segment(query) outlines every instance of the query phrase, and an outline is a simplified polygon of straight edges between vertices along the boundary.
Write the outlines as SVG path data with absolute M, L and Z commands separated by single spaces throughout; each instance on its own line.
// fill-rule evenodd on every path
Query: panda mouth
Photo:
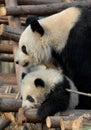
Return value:
M 29 62 L 27 62 L 22 66 L 25 67 L 29 65 Z

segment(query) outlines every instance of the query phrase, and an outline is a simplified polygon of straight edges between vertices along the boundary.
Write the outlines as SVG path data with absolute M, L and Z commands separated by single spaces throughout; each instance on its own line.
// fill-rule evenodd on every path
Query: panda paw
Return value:
M 45 119 L 47 116 L 51 115 L 50 107 L 48 108 L 49 107 L 44 108 L 46 107 L 40 107 L 37 112 L 37 115 L 41 118 Z
M 44 111 L 41 107 L 40 110 L 39 108 L 37 113 L 38 117 L 45 119 L 47 117 L 47 113 L 45 111 L 45 109 Z

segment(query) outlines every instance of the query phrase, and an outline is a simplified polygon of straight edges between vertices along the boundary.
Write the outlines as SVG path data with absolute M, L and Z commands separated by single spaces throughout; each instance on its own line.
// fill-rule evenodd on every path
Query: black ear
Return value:
M 42 37 L 44 33 L 44 29 L 43 28 L 36 19 L 35 19 L 31 21 L 31 28 L 34 33 L 35 31 L 38 32 Z
M 45 87 L 45 84 L 43 80 L 39 78 L 35 79 L 34 83 L 36 87 L 41 86 L 41 87 Z
M 34 15 L 29 15 L 31 16 L 28 16 L 25 23 L 25 27 L 26 27 L 31 24 L 31 21 L 40 19 L 38 17 Z
M 25 73 L 23 72 L 21 76 L 22 79 L 24 79 L 24 78 L 27 73 Z

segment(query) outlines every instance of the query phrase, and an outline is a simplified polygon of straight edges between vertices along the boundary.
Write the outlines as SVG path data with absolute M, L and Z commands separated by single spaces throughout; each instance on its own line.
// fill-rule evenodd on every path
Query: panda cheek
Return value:
M 26 100 L 22 102 L 22 106 L 25 110 L 30 108 L 34 108 L 34 104 L 29 102 L 30 101 Z

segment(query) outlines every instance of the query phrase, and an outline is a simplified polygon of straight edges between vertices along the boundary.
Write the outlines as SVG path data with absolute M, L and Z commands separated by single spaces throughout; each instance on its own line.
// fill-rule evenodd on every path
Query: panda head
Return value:
M 34 71 L 32 72 L 27 74 L 23 73 L 22 74 L 21 92 L 22 97 L 23 101 L 22 107 L 27 107 L 25 108 L 31 107 L 29 108 L 34 107 L 39 107 L 45 99 L 48 94 L 48 92 L 49 94 L 51 90 L 54 89 L 54 84 L 58 83 L 58 82 L 63 80 L 63 77 L 59 75 L 61 74 L 56 71 L 51 69 L 50 70 L 44 69 L 41 70 Z M 55 76 L 53 75 L 54 73 L 55 75 Z M 30 98 L 30 99 L 27 98 L 31 97 Z
M 61 73 L 60 73 L 56 70 L 50 69 L 46 69 L 44 70 L 40 70 L 32 72 L 28 74 L 27 75 L 23 74 L 23 79 L 21 84 L 21 88 L 22 102 L 22 107 L 26 108 L 38 108 L 38 113 L 37 111 L 38 116 L 45 118 L 46 116 L 53 115 L 58 112 L 64 111 L 69 108 L 75 108 L 75 107 L 78 103 L 78 95 L 73 93 L 71 94 L 65 90 L 67 88 L 71 88 L 75 90 L 76 88 L 72 82 L 71 80 L 70 80 L 65 76 Z
M 44 28 L 43 28 L 37 19 L 33 18 L 30 22 L 30 24 L 24 31 L 21 35 L 20 37 L 19 44 L 19 48 L 16 55 L 16 60 L 15 58 L 16 63 L 22 65 L 24 67 L 29 67 L 37 65 L 35 64 L 39 64 L 42 62 L 40 61 L 44 61 L 48 60 L 49 55 L 50 57 L 50 53 L 49 49 L 50 50 L 46 44 L 46 47 L 44 43 L 47 42 L 48 42 L 48 38 L 46 36 Z M 29 24 L 29 21 L 28 22 Z
M 52 57 L 55 58 L 55 56 L 53 57 L 53 55 L 58 54 L 56 55 L 60 54 L 65 47 L 66 44 L 71 30 L 79 19 L 80 13 L 81 15 L 81 11 L 80 9 L 75 7 L 71 7 L 63 11 L 48 17 L 38 20 L 37 20 L 33 18 L 33 20 L 30 20 L 30 25 L 25 29 L 20 38 L 19 43 L 19 49 L 16 56 L 16 63 L 17 63 L 25 67 L 29 67 L 37 65 L 41 63 L 46 63 L 51 62 L 52 58 Z M 53 49 L 55 53 L 56 54 L 53 54 Z

